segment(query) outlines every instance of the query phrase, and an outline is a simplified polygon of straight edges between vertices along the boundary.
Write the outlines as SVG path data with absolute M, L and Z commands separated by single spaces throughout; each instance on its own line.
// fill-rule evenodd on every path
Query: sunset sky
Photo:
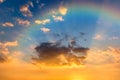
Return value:
M 120 0 L 0 0 L 0 80 L 120 80 L 120 37 Z M 59 47 L 63 46 L 68 49 L 69 41 L 75 41 L 75 46 L 74 48 L 78 47 L 79 48 L 83 47 L 84 48 L 88 48 L 87 55 L 83 55 L 85 56 L 84 62 L 83 60 L 81 65 L 77 65 L 74 61 L 70 61 L 70 65 L 64 66 L 49 66 L 43 62 L 41 64 L 39 53 L 34 49 L 44 42 L 52 43 L 56 43 L 61 40 L 61 42 Z M 61 55 L 57 55 L 57 59 L 59 57 L 61 61 L 68 62 L 64 54 L 61 49 Z M 55 60 L 51 53 L 49 53 L 49 49 L 47 49 L 49 55 L 52 60 L 46 59 L 50 64 Z M 56 51 L 56 50 L 52 51 L 57 53 L 53 55 L 59 54 Z

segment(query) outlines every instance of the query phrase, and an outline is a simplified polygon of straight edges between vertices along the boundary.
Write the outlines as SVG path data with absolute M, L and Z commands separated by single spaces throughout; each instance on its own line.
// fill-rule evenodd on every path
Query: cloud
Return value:
M 96 34 L 93 38 L 93 39 L 98 40 L 102 40 L 103 38 L 100 34 Z
M 3 3 L 4 1 L 5 0 L 0 0 L 0 3 Z
M 6 22 L 1 25 L 4 27 L 14 27 L 14 24 L 10 22 Z
M 35 47 L 35 49 L 37 53 L 37 58 L 33 58 L 33 60 L 38 61 L 38 63 L 42 64 L 41 63 L 48 65 L 62 65 L 60 66 L 67 65 L 72 65 L 72 63 L 76 64 L 77 65 L 83 64 L 85 59 L 87 56 L 87 51 L 90 49 L 79 46 L 74 46 L 77 44 L 76 40 L 73 40 L 73 39 L 69 36 L 67 36 L 65 35 L 64 37 L 60 38 L 60 37 L 57 33 L 56 36 L 57 37 L 59 36 L 60 39 L 56 40 L 53 41 L 55 42 L 48 42 L 50 41 L 46 42 L 43 42 L 39 45 Z M 64 40 L 67 41 L 65 42 L 69 44 L 65 46 L 66 45 L 62 45 L 64 44 Z M 69 40 L 69 38 L 71 38 L 71 39 Z M 65 38 L 67 37 L 67 39 Z M 72 39 L 72 41 L 70 41 L 71 40 Z
M 47 19 L 43 20 L 35 20 L 36 25 L 37 24 L 41 24 L 44 25 L 50 22 L 50 19 Z
M 67 8 L 62 5 L 59 7 L 59 11 L 62 15 L 66 15 L 67 11 Z
M 52 16 L 55 21 L 64 21 L 63 17 L 61 16 L 56 16 L 54 15 Z
M 51 31 L 49 30 L 51 29 L 47 28 L 44 27 L 39 29 L 44 32 L 46 33 Z
M 7 42 L 3 44 L 8 47 L 10 46 L 11 47 L 19 45 L 18 44 L 18 42 L 16 41 L 12 41 L 14 42 Z
M 43 3 L 42 2 L 39 6 L 40 9 L 44 7 L 46 5 Z
M 108 39 L 110 40 L 118 40 L 120 38 L 118 37 L 114 36 L 110 38 Z
M 14 47 L 18 45 L 17 41 L 12 41 L 14 42 L 9 42 L 1 43 L 0 41 L 0 62 L 3 62 L 7 60 L 9 58 L 7 58 L 10 52 L 8 48 L 9 47 Z
M 28 4 L 29 5 L 32 7 L 34 7 L 33 2 L 29 1 Z
M 3 31 L 1 31 L 0 34 L 1 35 L 5 34 L 5 32 Z
M 30 26 L 30 21 L 27 20 L 17 19 L 18 24 L 24 26 Z
M 27 4 L 22 6 L 21 5 L 20 10 L 24 16 L 29 16 L 29 17 L 33 16 L 29 8 L 29 4 L 28 6 Z
M 99 64 L 99 65 L 104 64 L 111 64 L 120 63 L 120 53 L 119 55 L 120 51 L 120 48 L 115 48 L 110 46 L 110 48 L 109 46 L 106 50 L 102 50 L 97 48 L 93 48 L 88 51 L 89 54 L 88 55 L 86 59 L 86 63 L 87 62 L 86 64 Z

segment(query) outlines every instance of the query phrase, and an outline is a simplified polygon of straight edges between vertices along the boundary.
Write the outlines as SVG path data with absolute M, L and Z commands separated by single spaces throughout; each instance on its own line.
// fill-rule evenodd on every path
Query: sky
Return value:
M 120 68 L 120 4 L 120 0 L 0 0 L 0 80 L 14 80 L 18 79 L 31 80 L 36 80 L 40 79 L 45 80 L 97 80 L 112 80 L 120 80 L 119 75 L 120 71 L 119 66 Z M 52 49 L 45 46 L 40 46 L 45 43 L 51 44 L 53 45 Z M 63 65 L 61 67 L 60 65 L 54 66 L 53 63 L 54 61 Z M 40 51 L 46 49 L 47 53 L 42 55 Z M 69 53 L 75 57 L 75 60 L 73 57 L 65 56 L 70 54 Z M 79 60 L 80 65 L 76 64 L 76 60 Z M 78 52 L 74 50 L 78 47 Z M 85 54 L 83 49 L 83 48 L 85 48 Z M 73 46 L 71 50 L 71 45 Z M 64 66 L 63 64 L 68 64 Z M 47 65 L 51 64 L 52 66 Z

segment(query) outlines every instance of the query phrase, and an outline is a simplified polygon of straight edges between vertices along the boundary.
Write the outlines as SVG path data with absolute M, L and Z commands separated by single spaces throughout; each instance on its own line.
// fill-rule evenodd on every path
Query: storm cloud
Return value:
M 87 52 L 89 49 L 90 48 L 82 47 L 79 45 L 78 44 L 78 37 L 71 37 L 70 35 L 64 34 L 58 34 L 56 33 L 55 35 L 55 33 L 51 35 L 55 38 L 56 38 L 58 39 L 53 42 L 41 42 L 37 47 L 36 45 L 35 49 L 37 53 L 37 57 L 33 57 L 33 60 L 38 62 L 40 63 L 44 63 L 48 65 L 71 65 L 73 63 L 77 65 L 83 64 L 85 59 L 86 59 L 87 55 Z M 58 38 L 59 36 L 59 40 Z

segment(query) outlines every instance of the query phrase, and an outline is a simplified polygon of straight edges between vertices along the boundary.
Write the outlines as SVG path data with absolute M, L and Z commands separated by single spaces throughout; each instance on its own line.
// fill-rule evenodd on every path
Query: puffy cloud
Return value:
M 49 30 L 51 29 L 47 28 L 44 27 L 39 29 L 44 32 L 46 33 L 51 31 Z
M 93 39 L 98 40 L 102 40 L 103 38 L 100 34 L 96 34 L 93 38 Z
M 51 41 L 41 43 L 40 45 L 35 47 L 36 53 L 37 51 L 37 57 L 39 58 L 32 58 L 36 61 L 38 61 L 38 64 L 41 63 L 39 64 L 43 63 L 43 64 L 45 63 L 47 65 L 62 65 L 60 66 L 67 65 L 72 65 L 72 63 L 76 64 L 77 65 L 83 64 L 85 59 L 87 55 L 87 51 L 90 49 L 83 47 L 77 45 L 77 48 L 76 46 L 77 42 L 76 42 L 77 40 L 76 39 L 74 40 L 71 38 L 72 37 L 66 34 L 62 34 L 62 36 L 64 37 L 60 38 L 61 36 L 57 33 L 58 34 L 51 34 L 56 37 L 55 38 L 59 37 L 60 39 L 55 40 L 50 42 Z M 64 40 L 65 40 L 67 44 L 66 46 L 64 45 L 62 44 L 64 44 Z M 72 41 L 69 40 L 72 39 Z
M 54 15 L 52 16 L 55 21 L 64 21 L 63 17 L 61 16 L 56 16 Z
M 3 62 L 7 60 L 8 55 L 10 52 L 8 48 L 9 47 L 13 47 L 18 45 L 17 41 L 12 41 L 14 42 L 9 42 L 1 43 L 0 41 L 0 62 Z
M 59 11 L 62 15 L 66 15 L 67 11 L 67 8 L 62 5 L 59 7 Z
M 35 23 L 38 24 L 43 24 L 44 25 L 50 22 L 50 19 L 47 19 L 43 20 L 35 20 Z
M 29 8 L 29 4 L 28 6 L 27 4 L 22 6 L 21 5 L 20 10 L 24 16 L 30 16 L 31 18 L 32 14 Z
M 6 22 L 1 25 L 4 27 L 13 27 L 14 25 L 14 24 L 10 22 Z
M 27 20 L 17 19 L 18 24 L 24 26 L 30 26 L 30 21 Z

